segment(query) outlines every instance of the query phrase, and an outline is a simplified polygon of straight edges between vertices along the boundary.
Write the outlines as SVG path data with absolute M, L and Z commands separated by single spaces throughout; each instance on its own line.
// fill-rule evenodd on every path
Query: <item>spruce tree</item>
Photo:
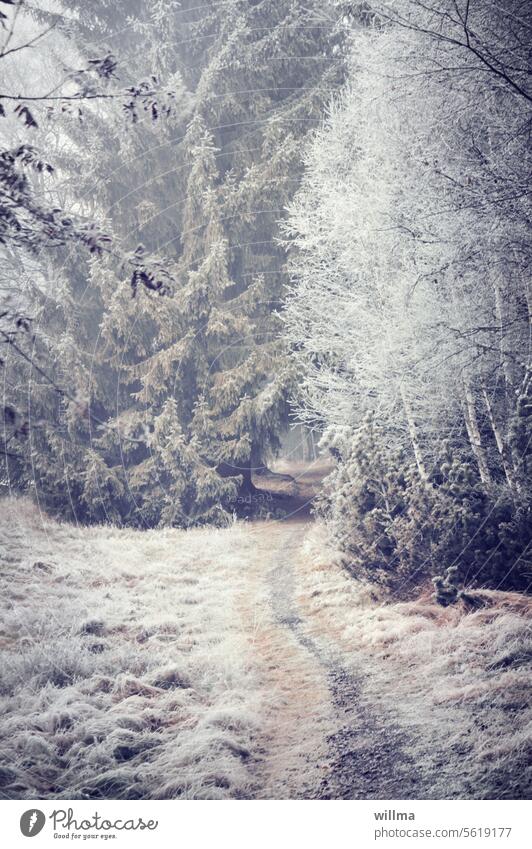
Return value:
M 244 487 L 252 488 L 252 471 L 261 468 L 264 451 L 279 446 L 278 437 L 288 421 L 288 396 L 294 389 L 294 371 L 280 339 L 281 328 L 276 311 L 282 303 L 284 291 L 284 253 L 277 242 L 278 221 L 297 184 L 301 167 L 300 150 L 306 135 L 319 123 L 323 108 L 341 78 L 341 57 L 335 58 L 334 16 L 327 18 L 317 5 L 290 1 L 252 4 L 235 0 L 198 18 L 194 8 L 184 14 L 190 37 L 183 79 L 194 94 L 194 119 L 184 140 L 184 154 L 192 163 L 187 185 L 182 240 L 181 272 L 190 276 L 183 289 L 208 286 L 210 305 L 201 304 L 199 319 L 205 323 L 195 342 L 197 361 L 203 360 L 204 380 L 197 385 L 195 414 L 190 426 L 222 473 L 241 473 Z M 203 64 L 201 73 L 196 73 L 199 55 Z
M 65 396 L 44 387 L 32 399 L 45 423 L 18 468 L 18 479 L 34 485 L 48 504 L 67 515 L 90 521 L 120 521 L 137 525 L 219 523 L 227 521 L 236 504 L 238 488 L 252 488 L 252 471 L 261 465 L 264 450 L 274 449 L 288 418 L 288 400 L 295 383 L 294 371 L 285 354 L 277 313 L 284 296 L 284 252 L 277 240 L 279 219 L 298 184 L 302 142 L 319 123 L 325 104 L 341 79 L 342 56 L 336 45 L 334 16 L 327 18 L 317 3 L 304 4 L 296 0 L 251 4 L 237 1 L 200 9 L 194 4 L 161 3 L 149 10 L 141 2 L 133 12 L 130 43 L 123 33 L 112 44 L 104 38 L 125 9 L 104 2 L 99 14 L 81 14 L 69 24 L 122 55 L 121 73 L 130 74 L 156 66 L 159 88 L 168 93 L 175 84 L 177 105 L 169 119 L 153 128 L 140 115 L 134 134 L 120 134 L 118 116 L 111 119 L 114 141 L 104 135 L 92 171 L 103 178 L 94 184 L 96 208 L 110 211 L 112 229 L 133 253 L 141 240 L 140 256 L 164 255 L 173 280 L 170 295 L 161 297 L 140 287 L 134 299 L 127 276 L 111 261 L 66 263 L 61 276 L 65 298 L 49 280 L 53 293 L 40 312 L 41 344 L 46 347 L 58 386 L 68 386 Z

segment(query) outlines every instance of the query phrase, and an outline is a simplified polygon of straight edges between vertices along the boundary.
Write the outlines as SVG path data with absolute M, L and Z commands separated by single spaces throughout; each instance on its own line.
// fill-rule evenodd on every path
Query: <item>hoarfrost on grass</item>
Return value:
M 410 732 L 412 761 L 421 772 L 440 759 L 431 798 L 524 798 L 531 796 L 532 712 L 530 697 L 532 643 L 530 599 L 519 594 L 479 589 L 476 594 L 483 607 L 470 613 L 458 606 L 446 608 L 436 605 L 429 591 L 414 602 L 394 602 L 374 587 L 353 579 L 342 566 L 343 555 L 330 549 L 324 526 L 317 524 L 309 534 L 298 567 L 300 609 L 310 637 L 336 653 L 340 663 L 361 680 L 360 699 L 374 711 L 381 711 Z
M 257 723 L 259 695 L 245 637 L 239 627 L 234 605 L 243 579 L 250 544 L 243 529 L 139 532 L 108 527 L 80 528 L 51 522 L 26 500 L 4 501 L 1 525 L 2 575 L 2 679 L 0 699 L 2 761 L 7 765 L 0 773 L 1 793 L 12 798 L 224 798 L 251 794 L 251 739 Z

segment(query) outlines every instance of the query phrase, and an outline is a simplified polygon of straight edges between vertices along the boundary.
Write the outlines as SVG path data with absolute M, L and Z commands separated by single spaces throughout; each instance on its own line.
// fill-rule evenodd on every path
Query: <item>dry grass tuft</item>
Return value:
M 394 603 L 365 584 L 353 580 L 342 567 L 342 555 L 327 548 L 324 529 L 317 525 L 308 537 L 304 556 L 298 566 L 301 584 L 299 603 L 312 637 L 330 648 L 332 642 L 342 663 L 364 680 L 363 697 L 369 706 L 379 706 L 400 725 L 411 730 L 411 757 L 420 770 L 436 764 L 437 772 L 431 795 L 435 798 L 522 798 L 531 795 L 531 750 L 532 712 L 530 702 L 532 647 L 530 622 L 531 600 L 518 594 L 484 590 L 476 593 L 484 605 L 472 612 L 460 605 L 443 609 L 427 596 L 410 603 Z
M 0 530 L 2 600 L 0 722 L 1 755 L 0 792 L 6 798 L 232 798 L 253 795 L 254 781 L 250 764 L 260 696 L 248 645 L 236 612 L 252 541 L 239 525 L 225 531 L 160 531 L 138 532 L 110 528 L 79 528 L 50 521 L 25 499 L 3 501 Z

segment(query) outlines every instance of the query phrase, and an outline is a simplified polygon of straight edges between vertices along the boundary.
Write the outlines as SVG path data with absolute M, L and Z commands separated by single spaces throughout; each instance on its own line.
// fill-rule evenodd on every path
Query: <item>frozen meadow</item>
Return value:
M 260 692 L 248 646 L 235 614 L 236 599 L 241 588 L 251 547 L 241 526 L 225 531 L 171 531 L 131 532 L 105 527 L 82 529 L 49 521 L 27 501 L 3 503 L 2 520 L 2 767 L 0 779 L 4 796 L 44 798 L 193 798 L 237 796 L 251 792 L 250 769 L 251 743 L 260 714 Z
M 436 606 L 428 595 L 415 602 L 386 604 L 373 587 L 354 581 L 343 569 L 339 557 L 327 548 L 322 529 L 303 521 L 238 523 L 226 530 L 130 531 L 105 526 L 84 528 L 53 522 L 26 499 L 3 500 L 0 527 L 2 571 L 0 791 L 5 798 L 228 798 L 389 797 L 387 790 L 410 798 L 519 798 L 528 794 L 531 715 L 528 703 L 531 647 L 527 599 L 511 593 L 479 592 L 485 606 L 473 612 Z

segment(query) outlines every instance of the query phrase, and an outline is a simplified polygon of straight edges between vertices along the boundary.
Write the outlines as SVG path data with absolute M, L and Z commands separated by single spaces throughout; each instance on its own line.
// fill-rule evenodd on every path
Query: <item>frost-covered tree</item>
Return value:
M 334 4 L 307 4 L 294 0 L 251 4 L 235 0 L 204 14 L 192 7 L 184 24 L 190 36 L 184 79 L 195 94 L 194 117 L 183 147 L 192 165 L 186 191 L 181 267 L 189 269 L 188 287 L 206 286 L 211 304 L 203 309 L 201 334 L 195 339 L 196 353 L 199 345 L 209 373 L 205 384 L 198 387 L 193 430 L 202 433 L 211 457 L 215 457 L 223 473 L 240 473 L 249 489 L 253 469 L 260 469 L 265 451 L 275 446 L 288 417 L 287 397 L 294 387 L 294 370 L 286 357 L 276 313 L 282 302 L 285 278 L 283 273 L 284 251 L 277 242 L 278 221 L 297 184 L 300 171 L 300 144 L 319 121 L 322 107 L 341 79 L 341 55 L 338 50 Z M 204 132 L 204 146 L 199 149 L 196 138 Z M 196 68 L 200 56 L 201 72 Z
M 63 385 L 56 381 L 57 359 L 50 350 L 49 340 L 37 339 L 36 326 L 49 314 L 54 316 L 46 331 L 55 326 L 66 277 L 64 271 L 75 253 L 73 281 L 90 256 L 109 257 L 127 275 L 134 290 L 140 285 L 161 292 L 169 280 L 163 264 L 144 253 L 129 250 L 111 231 L 93 189 L 110 124 L 127 137 L 140 114 L 154 125 L 182 96 L 182 92 L 154 90 L 155 77 L 141 81 L 138 63 L 127 82 L 117 74 L 118 60 L 100 44 L 98 54 L 90 44 L 81 48 L 78 31 L 81 24 L 70 3 L 69 18 L 64 5 L 28 4 L 21 0 L 9 4 L 1 17 L 0 56 L 2 79 L 0 90 L 0 249 L 0 368 L 6 360 L 17 375 L 4 374 L 3 434 L 0 440 L 0 453 L 8 459 L 25 461 L 19 450 L 30 429 L 30 412 L 34 422 L 47 420 L 47 410 L 38 404 L 39 414 L 35 416 L 24 384 L 30 375 L 46 386 L 52 395 L 76 401 L 77 389 L 68 379 Z M 6 483 L 14 481 L 10 468 Z M 91 306 L 89 320 L 95 316 Z
M 43 490 L 49 504 L 79 518 L 120 520 L 136 524 L 222 522 L 233 512 L 237 487 L 252 488 L 252 471 L 261 465 L 264 452 L 275 446 L 288 417 L 288 397 L 295 383 L 294 366 L 286 359 L 277 312 L 283 300 L 285 250 L 277 243 L 278 221 L 299 180 L 301 142 L 320 120 L 321 108 L 341 79 L 342 54 L 337 45 L 336 16 L 314 4 L 291 2 L 250 4 L 238 1 L 198 9 L 196 4 L 138 4 L 130 23 L 131 41 L 118 31 L 116 52 L 125 57 L 125 75 L 153 64 L 165 93 L 174 81 L 179 108 L 154 128 L 139 114 L 133 133 L 120 135 L 117 121 L 111 120 L 114 138 L 95 127 L 94 204 L 141 264 L 155 250 L 165 257 L 173 283 L 171 295 L 161 299 L 139 286 L 134 300 L 125 274 L 111 262 L 74 267 L 68 262 L 42 315 L 43 344 L 50 349 L 58 372 L 71 379 L 70 398 L 55 398 L 51 426 L 34 435 L 32 462 L 26 456 L 19 479 Z M 89 15 L 76 3 L 70 26 L 112 48 L 113 12 L 106 2 L 98 15 Z M 170 427 L 182 448 L 160 451 L 156 440 L 165 439 Z
M 155 78 L 139 83 L 140 73 L 148 69 L 124 54 L 121 63 L 99 43 L 100 55 L 96 58 L 94 44 L 83 42 L 83 15 L 77 17 L 72 5 L 38 7 L 18 3 L 10 10 L 1 57 L 5 72 L 0 100 L 4 105 L 3 142 L 19 154 L 4 161 L 12 170 L 26 166 L 26 172 L 11 177 L 6 167 L 2 172 L 2 261 L 3 305 L 0 330 L 5 347 L 3 452 L 8 462 L 4 484 L 35 488 L 47 500 L 71 515 L 77 501 L 85 503 L 86 471 L 94 455 L 86 454 L 96 428 L 114 432 L 106 410 L 113 389 L 107 363 L 101 371 L 95 359 L 99 323 L 105 301 L 91 281 L 96 277 L 107 284 L 106 296 L 111 299 L 122 283 L 129 293 L 143 289 L 158 290 L 161 279 L 168 283 L 168 272 L 145 251 L 129 250 L 126 236 L 111 225 L 106 206 L 114 201 L 101 187 L 106 168 L 116 167 L 117 144 L 110 141 L 114 130 L 126 148 L 139 139 L 134 125 L 143 121 L 146 136 L 164 132 L 160 116 L 169 117 L 169 103 L 177 107 L 173 114 L 186 112 L 186 100 L 179 85 L 172 91 L 154 90 Z M 45 151 L 47 165 L 41 168 L 36 154 L 26 157 L 28 147 L 7 107 L 12 103 L 32 110 L 23 132 L 32 134 L 33 151 Z M 91 402 L 90 385 L 97 385 L 95 404 Z M 91 264 L 90 253 L 107 259 Z M 120 458 L 104 464 L 114 470 Z
M 304 182 L 290 209 L 288 231 L 294 250 L 294 285 L 285 314 L 288 335 L 303 378 L 302 418 L 326 427 L 332 448 L 353 429 L 364 428 L 364 414 L 370 413 L 386 446 L 411 458 L 422 486 L 443 487 L 442 469 L 455 468 L 443 461 L 442 440 L 448 440 L 457 462 L 471 463 L 487 506 L 501 498 L 510 505 L 497 533 L 502 548 L 503 527 L 511 515 L 519 515 L 517 574 L 526 575 L 530 517 L 525 510 L 530 451 L 525 433 L 530 433 L 530 300 L 527 271 L 530 260 L 529 158 L 527 148 L 530 108 L 525 69 L 527 56 L 519 4 L 501 10 L 489 3 L 425 4 L 400 0 L 389 4 L 365 4 L 364 23 L 350 21 L 352 44 L 349 84 L 307 152 Z M 431 515 L 419 519 L 419 533 Z

